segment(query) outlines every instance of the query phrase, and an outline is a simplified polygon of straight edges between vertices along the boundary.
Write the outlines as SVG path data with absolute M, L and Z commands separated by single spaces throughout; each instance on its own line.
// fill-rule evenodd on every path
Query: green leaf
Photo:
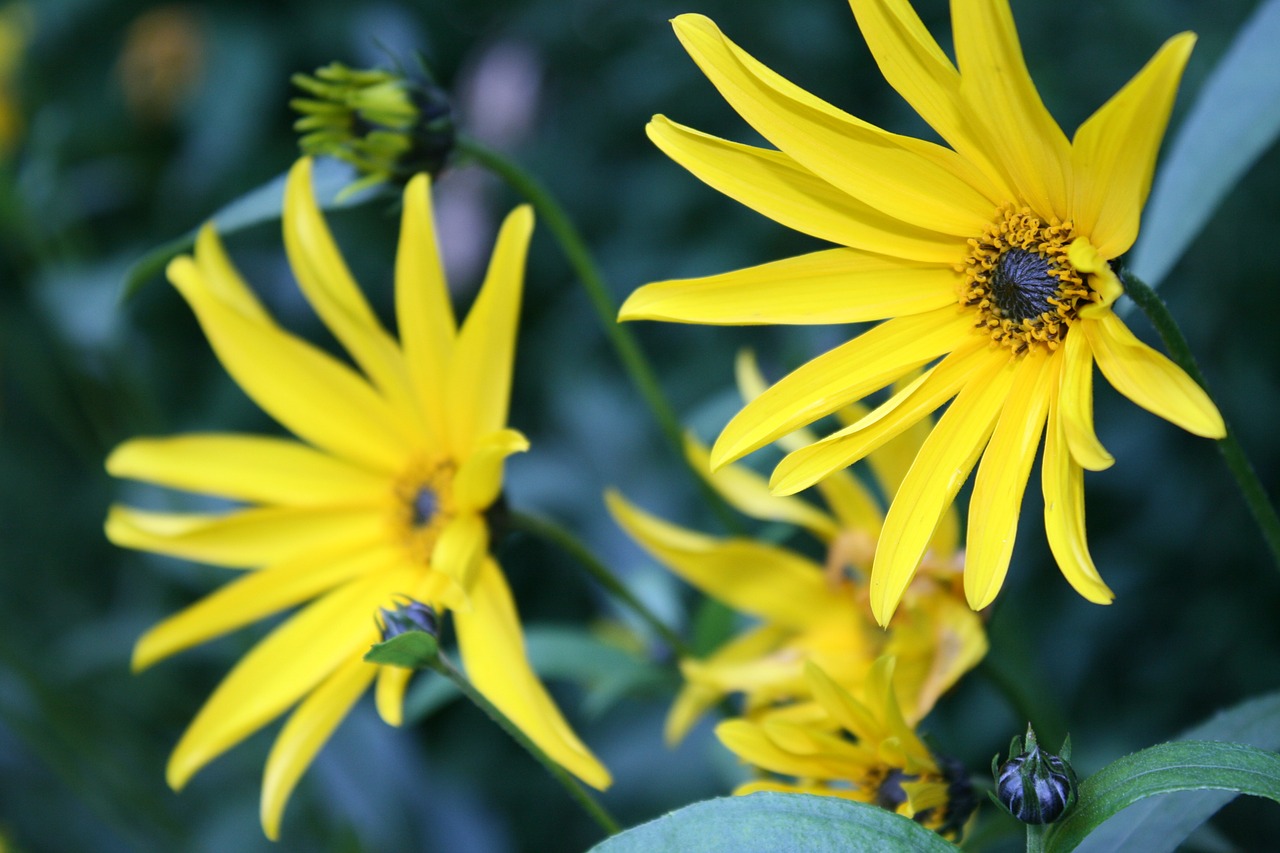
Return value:
M 264 184 L 232 201 L 215 213 L 211 220 L 220 235 L 224 236 L 260 224 L 280 219 L 282 214 L 284 189 L 288 173 L 284 172 Z M 342 191 L 358 178 L 354 168 L 338 160 L 321 159 L 316 161 L 313 171 L 313 184 L 318 205 L 324 210 L 353 207 L 379 196 L 379 187 L 343 196 Z M 173 257 L 191 250 L 195 243 L 196 229 L 152 249 L 132 264 L 126 272 L 122 293 L 124 300 L 132 297 L 138 289 L 161 273 Z
M 373 645 L 365 655 L 364 660 L 371 663 L 399 666 L 414 669 L 424 669 L 433 668 L 439 659 L 439 645 L 437 639 L 424 631 L 408 631 L 383 642 Z
M 1275 60 L 1276 43 L 1280 42 L 1280 0 L 1270 0 L 1261 4 L 1237 34 L 1227 52 L 1207 80 L 1169 148 L 1166 160 L 1159 172 L 1143 218 L 1141 233 L 1130 257 L 1131 267 L 1137 276 L 1153 286 L 1163 279 L 1200 231 L 1218 205 L 1249 167 L 1270 147 L 1280 132 L 1280 75 Z
M 1280 755 L 1241 744 L 1198 741 L 1183 741 L 1157 745 L 1126 756 L 1110 764 L 1081 783 L 1078 802 L 1061 821 L 1051 826 L 1045 836 L 1045 853 L 1064 853 L 1075 850 L 1095 828 L 1130 805 L 1150 796 L 1185 791 L 1214 790 L 1263 796 L 1280 803 Z
M 1125 810 L 1122 815 L 1105 822 L 1077 848 L 1077 853 L 1100 853 L 1133 848 L 1140 844 L 1145 853 L 1172 853 L 1200 825 L 1238 795 L 1234 792 L 1202 791 L 1144 800 Z M 1280 750 L 1280 691 L 1247 701 L 1231 709 L 1219 713 L 1204 723 L 1180 735 L 1177 740 L 1207 740 L 1239 743 L 1270 751 Z
M 738 797 L 726 797 L 695 803 L 598 843 L 589 853 L 767 853 L 796 850 L 808 853 L 882 853 L 886 851 L 913 851 L 917 853 L 954 853 L 960 849 L 912 820 L 878 807 L 833 797 L 764 792 Z

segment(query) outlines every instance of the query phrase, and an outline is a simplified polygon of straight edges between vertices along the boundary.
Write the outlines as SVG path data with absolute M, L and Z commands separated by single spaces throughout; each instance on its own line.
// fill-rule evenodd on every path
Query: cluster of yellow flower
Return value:
M 886 78 L 950 146 L 892 134 L 838 110 L 765 68 L 700 15 L 676 18 L 676 34 L 717 89 L 776 150 L 722 141 L 656 116 L 648 134 L 663 151 L 706 183 L 777 221 L 840 247 L 722 275 L 646 285 L 628 299 L 620 318 L 731 324 L 880 323 L 767 388 L 749 356 L 737 370 L 746 404 L 709 451 L 690 439 L 688 458 L 728 502 L 753 518 L 793 523 L 816 538 L 820 560 L 760 540 L 706 536 L 645 513 L 614 492 L 606 500 L 617 522 L 659 562 L 710 596 L 758 622 L 706 658 L 679 661 L 686 682 L 668 716 L 667 739 L 678 741 L 704 712 L 734 694 L 742 710 L 716 729 L 728 748 L 768 774 L 740 789 L 813 791 L 879 804 L 954 835 L 971 808 L 959 769 L 924 746 L 914 727 L 988 649 L 980 611 L 995 599 L 1009 565 L 1022 497 L 1044 433 L 1045 531 L 1065 578 L 1089 601 L 1111 601 L 1085 544 L 1082 473 L 1112 463 L 1092 430 L 1092 364 L 1132 401 L 1199 435 L 1221 437 L 1223 422 L 1206 394 L 1169 360 L 1137 341 L 1111 309 L 1123 287 L 1110 263 L 1132 244 L 1175 92 L 1194 37 L 1179 34 L 1069 141 L 1045 109 L 1027 73 L 1006 0 L 953 2 L 957 65 L 944 54 L 905 0 L 852 0 L 857 21 Z M 399 725 L 408 670 L 364 663 L 363 652 L 381 637 L 372 617 L 402 594 L 451 614 L 471 682 L 553 759 L 598 789 L 610 775 L 573 733 L 529 666 L 512 597 L 491 550 L 485 512 L 499 498 L 504 460 L 529 444 L 506 423 L 524 260 L 534 216 L 521 206 L 503 224 L 486 280 L 465 322 L 456 323 L 435 242 L 427 176 L 408 182 L 395 273 L 398 340 L 378 321 L 345 265 L 314 199 L 307 158 L 290 173 L 284 207 L 284 244 L 303 293 L 349 354 L 356 370 L 278 326 L 236 272 L 211 228 L 168 271 L 231 377 L 298 440 L 223 434 L 130 440 L 109 457 L 111 474 L 241 501 L 245 507 L 214 516 L 112 508 L 106 531 L 116 544 L 252 571 L 149 631 L 135 648 L 136 668 L 313 598 L 257 645 L 223 681 L 177 745 L 168 770 L 173 786 L 296 704 L 267 761 L 262 802 L 263 828 L 276 838 L 285 802 L 301 774 L 348 709 L 374 680 L 380 716 Z M 734 461 L 775 441 L 788 452 L 769 482 Z M 977 464 L 964 546 L 954 498 Z M 834 413 L 846 426 L 819 441 L 803 428 Z M 815 485 L 828 511 L 793 495 Z M 889 396 L 868 410 L 857 402 L 886 389 Z M 865 478 L 845 470 L 866 457 Z M 952 400 L 935 426 L 930 414 Z

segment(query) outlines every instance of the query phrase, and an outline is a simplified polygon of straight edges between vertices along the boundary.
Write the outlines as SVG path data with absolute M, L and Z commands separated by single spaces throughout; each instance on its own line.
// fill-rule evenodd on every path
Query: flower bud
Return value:
M 436 611 L 430 606 L 414 600 L 407 599 L 396 604 L 394 609 L 379 608 L 381 630 L 383 642 L 401 634 L 412 631 L 422 631 L 438 638 L 438 623 Z
M 363 177 L 346 192 L 387 181 L 406 183 L 416 172 L 439 173 L 454 143 L 455 130 L 450 103 L 442 89 L 426 79 L 415 79 L 396 71 L 352 69 L 335 62 L 316 70 L 315 75 L 295 74 L 292 82 L 311 96 L 292 100 L 289 104 L 302 115 L 293 126 L 301 135 L 298 143 L 304 154 L 335 157 L 352 164 Z
M 1062 757 L 1040 749 L 1033 729 L 1028 725 L 1025 745 L 1015 736 L 1010 748 L 1011 758 L 997 768 L 993 757 L 992 767 L 996 780 L 995 799 L 1016 818 L 1024 823 L 1041 825 L 1056 821 L 1075 803 L 1078 784 L 1077 777 L 1069 762 L 1070 752 L 1070 738 L 1063 742 Z

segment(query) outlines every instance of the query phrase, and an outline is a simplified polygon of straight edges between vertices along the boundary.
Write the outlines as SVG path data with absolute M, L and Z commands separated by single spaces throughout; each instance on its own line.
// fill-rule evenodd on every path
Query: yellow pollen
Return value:
M 960 304 L 977 310 L 976 327 L 987 331 L 993 341 L 1021 355 L 1036 347 L 1054 351 L 1060 346 L 1071 324 L 1077 319 L 1079 310 L 1097 300 L 1097 295 L 1068 259 L 1068 249 L 1074 238 L 1072 223 L 1050 219 L 1047 223 L 1027 209 L 1007 205 L 999 209 L 996 220 L 981 237 L 968 240 L 970 252 L 964 263 L 956 266 L 963 279 L 960 289 Z
M 394 483 L 394 508 L 391 520 L 395 538 L 403 543 L 413 561 L 425 565 L 429 564 L 436 543 L 445 526 L 455 513 L 452 488 L 456 467 L 452 459 L 415 460 Z

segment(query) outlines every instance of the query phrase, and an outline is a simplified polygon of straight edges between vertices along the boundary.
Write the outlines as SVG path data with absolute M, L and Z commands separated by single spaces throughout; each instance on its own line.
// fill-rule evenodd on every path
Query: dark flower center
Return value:
M 428 525 L 434 518 L 440 507 L 440 501 L 436 492 L 428 487 L 422 485 L 418 490 L 411 503 L 411 522 L 414 527 L 420 527 Z
M 990 278 L 991 298 L 1004 316 L 1010 319 L 1022 321 L 1031 319 L 1053 310 L 1052 300 L 1057 297 L 1062 281 L 1051 272 L 1050 260 L 1040 255 L 1020 248 L 1009 248 L 1001 256 Z

